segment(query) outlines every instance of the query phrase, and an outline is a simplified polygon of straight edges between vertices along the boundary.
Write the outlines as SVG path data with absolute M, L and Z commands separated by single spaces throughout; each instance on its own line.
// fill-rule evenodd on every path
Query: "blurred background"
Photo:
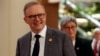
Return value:
M 83 38 L 90 39 L 92 39 L 92 33 L 95 27 L 100 27 L 100 1 L 98 0 L 85 0 L 87 1 L 81 0 L 0 0 L 0 56 L 15 56 L 16 48 L 16 43 L 18 38 L 23 35 L 27 32 L 29 31 L 29 29 L 27 25 L 25 23 L 23 19 L 23 8 L 26 3 L 30 1 L 38 1 L 40 2 L 45 6 L 47 14 L 47 25 L 56 29 L 60 29 L 59 24 L 60 21 L 63 16 L 75 16 L 78 24 L 79 25 L 78 30 L 78 31 Z
M 68 16 L 72 16 L 76 17 L 76 18 L 78 25 L 78 31 L 81 36 L 83 36 L 83 38 L 90 39 L 92 39 L 93 32 L 94 28 L 99 27 L 100 27 L 100 1 L 98 0 L 93 1 L 95 0 L 89 0 L 85 1 L 81 0 L 60 0 L 59 11 L 59 20 L 60 22 L 61 18 L 67 15 Z

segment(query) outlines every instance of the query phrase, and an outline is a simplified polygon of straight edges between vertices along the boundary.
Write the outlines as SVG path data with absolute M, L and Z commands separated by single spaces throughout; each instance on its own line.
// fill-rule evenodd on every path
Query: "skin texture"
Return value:
M 37 4 L 35 5 L 33 5 L 27 8 L 25 12 L 25 15 L 24 20 L 30 27 L 33 32 L 36 33 L 40 32 L 46 24 L 46 14 L 44 9 L 41 5 Z M 41 16 L 41 14 L 42 14 L 42 15 Z M 38 15 L 38 16 L 37 17 L 37 15 Z M 39 16 L 41 17 L 38 17 Z
M 70 21 L 66 23 L 61 29 L 62 31 L 70 35 L 71 37 L 72 42 L 74 39 L 75 41 L 76 36 L 77 26 L 74 22 Z
M 98 30 L 95 30 L 94 35 L 93 35 L 96 40 L 99 41 L 100 41 L 100 29 L 96 29 Z

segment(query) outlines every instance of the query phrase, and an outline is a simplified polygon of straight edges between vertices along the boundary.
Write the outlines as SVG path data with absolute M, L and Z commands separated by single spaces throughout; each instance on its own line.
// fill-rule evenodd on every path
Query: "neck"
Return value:
M 72 37 L 72 39 L 70 40 L 75 41 L 76 37 Z
M 42 30 L 33 30 L 31 31 L 37 34 Z

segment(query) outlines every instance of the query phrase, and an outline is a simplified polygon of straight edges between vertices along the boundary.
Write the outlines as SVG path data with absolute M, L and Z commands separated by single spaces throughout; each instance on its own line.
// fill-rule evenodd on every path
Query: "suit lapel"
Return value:
M 53 39 L 52 30 L 49 28 L 47 28 L 46 38 L 45 43 L 44 56 L 52 56 L 52 55 L 51 52 L 52 54 L 53 43 L 54 37 Z M 49 47 L 50 47 L 50 48 L 49 49 Z
M 79 42 L 78 38 L 76 38 L 75 47 L 74 47 L 76 52 L 78 52 L 80 48 L 79 44 L 81 43 Z
M 24 50 L 25 54 L 24 52 L 25 56 L 30 56 L 30 52 L 31 44 L 31 32 L 30 32 L 25 36 L 26 38 L 24 44 L 25 42 L 25 52 Z

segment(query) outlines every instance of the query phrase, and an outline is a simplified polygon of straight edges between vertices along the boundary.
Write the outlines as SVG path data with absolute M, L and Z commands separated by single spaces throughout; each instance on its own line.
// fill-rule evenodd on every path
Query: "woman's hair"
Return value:
M 66 16 L 62 18 L 60 22 L 60 27 L 63 27 L 66 23 L 70 22 L 70 21 L 75 23 L 77 26 L 76 18 L 72 16 Z

